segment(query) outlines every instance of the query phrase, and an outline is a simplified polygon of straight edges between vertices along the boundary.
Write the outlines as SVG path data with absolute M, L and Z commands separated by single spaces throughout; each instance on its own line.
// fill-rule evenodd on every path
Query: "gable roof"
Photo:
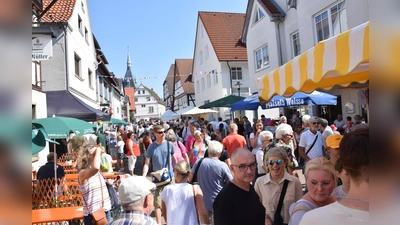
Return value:
M 174 81 L 174 74 L 175 64 L 171 64 L 170 68 L 167 75 L 165 82 L 167 83 L 168 93 L 169 95 L 173 95 Z
M 249 0 L 247 5 L 245 23 L 243 29 L 242 39 L 241 39 L 245 44 L 247 41 L 247 34 L 248 30 L 251 25 L 251 16 L 254 11 L 253 10 L 253 6 L 255 1 L 259 1 L 257 2 L 262 6 L 269 16 L 271 21 L 271 22 L 275 22 L 282 21 L 286 15 L 284 11 L 276 4 L 274 0 Z
M 156 92 L 155 92 L 151 89 L 142 84 L 139 86 L 143 86 L 144 89 L 148 91 L 151 96 L 156 100 L 158 104 L 165 105 L 163 101 L 161 99 L 157 94 Z
M 192 76 L 193 64 L 193 59 L 176 59 L 175 62 L 175 74 L 178 74 L 177 79 L 175 79 L 175 83 L 180 80 L 185 94 L 190 94 L 194 93 L 194 84 L 192 80 Z
M 73 11 L 75 7 L 76 0 L 57 0 L 51 7 L 42 17 L 40 20 L 42 22 L 68 22 L 72 15 Z M 43 0 L 42 5 L 43 3 L 43 9 L 47 9 L 45 8 L 54 0 Z
M 247 52 L 245 44 L 240 40 L 242 33 L 246 14 L 242 13 L 213 12 L 206 12 L 200 11 L 198 15 L 204 26 L 204 28 L 208 35 L 210 39 L 212 45 L 216 53 L 217 57 L 219 61 L 247 61 Z

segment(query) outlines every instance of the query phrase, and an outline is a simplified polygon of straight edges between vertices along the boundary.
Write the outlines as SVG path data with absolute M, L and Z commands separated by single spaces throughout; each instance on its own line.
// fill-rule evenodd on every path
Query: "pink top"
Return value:
M 175 155 L 177 159 L 178 162 L 184 160 L 183 155 L 185 155 L 187 153 L 187 149 L 186 148 L 181 142 L 177 141 L 174 144 Z

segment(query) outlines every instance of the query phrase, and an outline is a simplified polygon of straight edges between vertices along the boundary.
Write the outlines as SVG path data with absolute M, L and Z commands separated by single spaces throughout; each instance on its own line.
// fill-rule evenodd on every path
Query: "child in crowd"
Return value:
M 350 188 L 350 179 L 346 172 L 343 168 L 343 165 L 340 159 L 336 161 L 335 166 L 336 174 L 337 176 L 340 180 L 341 185 L 336 187 L 331 194 L 337 197 L 338 201 L 339 201 L 344 197 L 345 197 Z

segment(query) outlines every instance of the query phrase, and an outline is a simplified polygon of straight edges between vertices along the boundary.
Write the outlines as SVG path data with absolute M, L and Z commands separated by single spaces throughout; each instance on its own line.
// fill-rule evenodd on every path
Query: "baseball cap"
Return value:
M 312 122 L 318 122 L 318 117 L 312 116 L 309 118 L 309 122 L 311 123 Z
M 337 127 L 333 124 L 330 125 L 330 126 L 333 131 L 336 131 L 337 129 Z
M 188 122 L 191 123 L 196 123 L 196 120 L 192 119 Z
M 332 148 L 339 148 L 340 143 L 343 137 L 342 135 L 338 134 L 333 134 L 329 136 L 328 136 L 326 140 L 326 146 Z
M 134 176 L 127 178 L 122 181 L 119 187 L 119 195 L 120 201 L 122 204 L 129 203 L 140 200 L 141 199 L 148 195 L 151 191 L 151 190 L 156 189 L 156 185 L 143 176 Z

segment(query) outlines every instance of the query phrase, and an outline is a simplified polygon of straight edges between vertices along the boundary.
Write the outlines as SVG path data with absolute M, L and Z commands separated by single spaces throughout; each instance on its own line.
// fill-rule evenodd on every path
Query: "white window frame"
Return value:
M 269 57 L 268 44 L 267 44 L 254 51 L 255 70 L 258 71 L 269 67 Z M 261 62 L 259 69 L 257 63 L 258 59 L 257 58 L 258 56 L 262 58 L 260 58 Z M 265 58 L 265 54 L 267 58 L 266 60 Z
M 210 88 L 211 86 L 211 74 L 209 74 L 211 73 L 207 74 L 207 87 Z
M 89 87 L 93 89 L 93 74 L 91 70 L 89 68 L 88 71 L 88 81 Z
M 196 92 L 199 93 L 200 91 L 200 82 L 198 79 L 196 82 Z
M 205 81 L 203 76 L 201 79 L 201 90 L 204 91 L 205 89 Z
M 328 7 L 314 16 L 313 19 L 313 23 L 315 35 L 314 37 L 315 39 L 315 44 L 323 40 L 325 40 L 329 38 L 339 34 L 347 30 L 348 30 L 347 19 L 347 12 L 346 8 L 345 1 L 340 2 L 332 5 Z M 335 31 L 332 18 L 334 14 L 337 14 L 336 21 L 340 25 L 339 29 L 340 30 L 335 32 Z M 322 36 L 321 39 L 318 34 L 318 24 L 322 24 Z M 343 7 L 338 11 L 337 11 L 333 14 L 332 15 L 332 11 L 335 7 L 339 6 Z M 325 34 L 324 30 L 323 28 L 326 27 L 327 25 L 327 30 L 326 30 L 328 34 Z M 341 21 L 344 19 L 345 20 L 342 24 Z M 323 24 L 324 22 L 328 24 Z
M 243 80 L 243 71 L 241 67 L 232 67 L 231 70 L 231 76 L 232 80 Z
M 154 107 L 153 106 L 149 106 L 148 111 L 148 113 L 154 113 Z
M 301 44 L 300 39 L 299 32 L 298 30 L 294 32 L 291 35 L 292 54 L 292 58 L 293 58 L 301 54 Z M 295 50 L 295 48 L 296 50 L 296 46 L 298 46 L 298 50 L 297 55 Z
M 205 47 L 205 59 L 206 61 L 209 57 L 209 49 L 207 44 Z
M 255 15 L 254 22 L 255 23 L 256 23 L 261 20 L 265 17 L 265 13 L 260 9 L 262 8 L 257 7 L 254 14 Z M 262 15 L 259 14 L 261 13 Z
M 215 70 L 215 72 L 214 76 L 215 74 L 214 79 L 214 84 L 218 84 L 218 73 L 216 71 L 217 71 L 215 68 L 214 72 Z
M 83 21 L 79 14 L 78 15 L 78 29 L 82 36 L 84 36 L 83 29 Z
M 80 57 L 75 52 L 74 57 L 75 74 L 76 76 L 81 78 L 82 77 L 81 68 L 81 61 L 82 61 Z
M 203 52 L 201 51 L 199 52 L 200 64 L 204 63 L 203 62 Z

